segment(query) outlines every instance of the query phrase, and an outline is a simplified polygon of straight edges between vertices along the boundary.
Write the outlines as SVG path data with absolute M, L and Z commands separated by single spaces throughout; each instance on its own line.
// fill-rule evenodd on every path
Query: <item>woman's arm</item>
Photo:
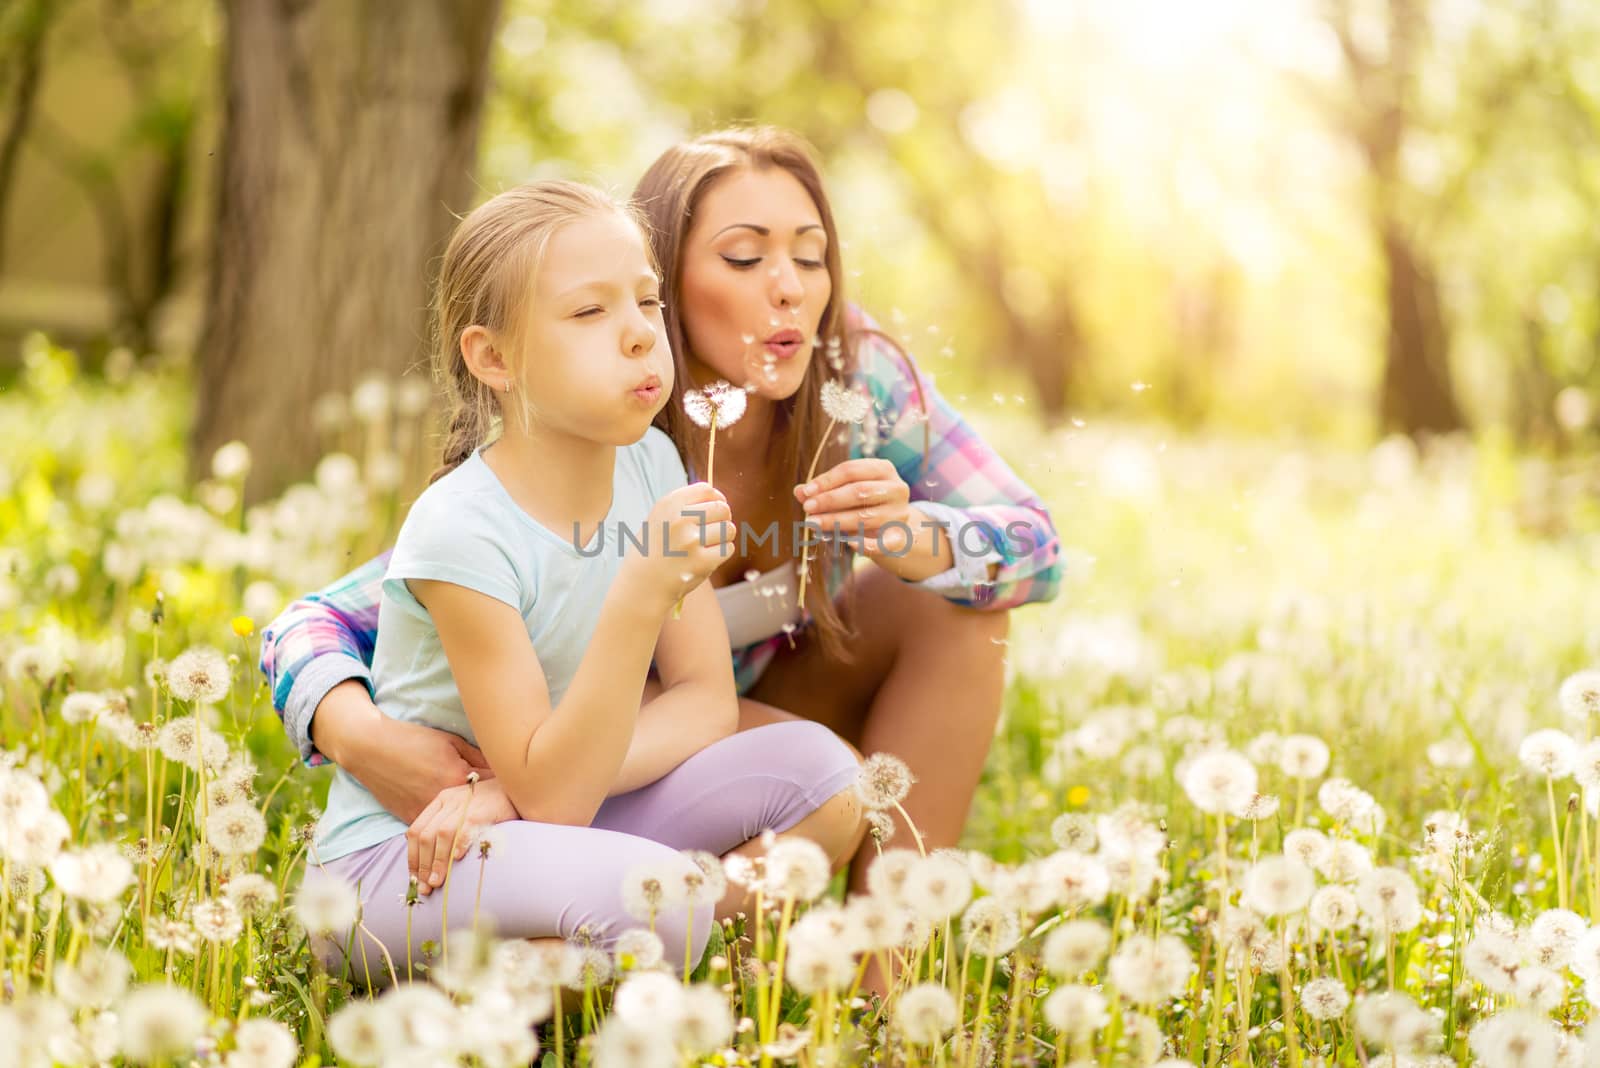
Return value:
M 481 754 L 456 735 L 390 719 L 373 703 L 370 664 L 375 642 L 380 590 L 388 559 L 385 553 L 319 591 L 294 602 L 263 631 L 260 666 L 267 678 L 275 711 L 307 767 L 335 762 L 351 773 L 396 817 L 411 822 L 442 790 L 465 783 L 469 771 L 486 767 Z
M 922 582 L 924 586 L 958 603 L 991 611 L 1052 599 L 1060 586 L 1060 541 L 1050 515 L 1042 500 L 939 394 L 925 374 L 913 372 L 889 343 L 874 334 L 869 320 L 863 323 L 868 328 L 858 346 L 862 377 L 874 400 L 874 415 L 865 431 L 852 434 L 852 456 L 875 456 L 889 461 L 909 488 L 912 507 L 920 516 L 938 523 L 939 541 L 950 550 L 953 567 Z M 913 522 L 913 533 L 932 542 L 932 528 Z
M 623 794 L 653 782 L 705 747 L 736 732 L 739 718 L 739 704 L 729 655 L 726 624 L 712 588 L 703 584 L 686 597 L 681 618 L 668 621 L 663 627 L 654 655 L 663 690 L 640 708 L 629 748 L 609 795 Z
M 262 631 L 260 665 L 270 689 L 273 707 L 308 767 L 328 763 L 328 754 L 317 747 L 312 736 L 313 717 L 330 691 L 347 680 L 357 680 L 370 695 L 372 688 L 370 667 L 375 641 L 382 582 L 389 556 L 384 553 L 338 579 L 325 588 L 294 601 Z

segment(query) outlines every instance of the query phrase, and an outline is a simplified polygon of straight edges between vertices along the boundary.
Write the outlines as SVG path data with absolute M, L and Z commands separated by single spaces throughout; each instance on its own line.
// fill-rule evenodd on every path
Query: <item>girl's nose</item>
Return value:
M 798 273 L 793 264 L 786 259 L 780 258 L 769 270 L 772 286 L 772 298 L 779 306 L 787 307 L 799 304 L 804 296 L 804 289 Z

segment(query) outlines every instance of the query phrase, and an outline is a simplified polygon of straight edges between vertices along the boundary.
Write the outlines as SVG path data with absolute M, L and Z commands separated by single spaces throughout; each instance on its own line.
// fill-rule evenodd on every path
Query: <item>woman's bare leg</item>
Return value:
M 783 647 L 748 695 L 753 701 L 826 724 L 865 755 L 885 751 L 905 761 L 918 781 L 904 804 L 929 850 L 957 845 L 993 738 L 1002 703 L 1009 612 L 983 612 L 958 606 L 874 567 L 856 573 L 853 623 L 860 635 L 850 644 L 855 659 L 846 665 L 827 659 L 818 644 L 802 635 L 793 651 Z M 869 837 L 857 851 L 850 877 L 850 892 L 865 892 L 865 873 L 877 850 Z M 915 848 L 912 836 L 897 814 L 894 847 Z

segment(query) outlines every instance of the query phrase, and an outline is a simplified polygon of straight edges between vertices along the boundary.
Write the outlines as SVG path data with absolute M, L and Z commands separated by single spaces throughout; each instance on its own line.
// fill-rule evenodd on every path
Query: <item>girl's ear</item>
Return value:
M 511 370 L 496 345 L 494 335 L 483 325 L 472 325 L 463 330 L 459 342 L 461 354 L 469 372 L 495 392 L 504 392 L 511 379 Z

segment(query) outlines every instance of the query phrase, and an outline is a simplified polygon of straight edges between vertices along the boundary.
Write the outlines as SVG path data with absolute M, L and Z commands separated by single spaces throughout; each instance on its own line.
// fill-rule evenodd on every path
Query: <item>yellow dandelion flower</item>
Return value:
M 255 624 L 251 617 L 244 615 L 240 615 L 233 618 L 231 625 L 233 632 L 239 637 L 243 638 L 251 636 L 255 630 Z
M 1068 790 L 1066 797 L 1068 804 L 1075 807 L 1080 807 L 1087 804 L 1091 794 L 1087 786 L 1075 785 Z

